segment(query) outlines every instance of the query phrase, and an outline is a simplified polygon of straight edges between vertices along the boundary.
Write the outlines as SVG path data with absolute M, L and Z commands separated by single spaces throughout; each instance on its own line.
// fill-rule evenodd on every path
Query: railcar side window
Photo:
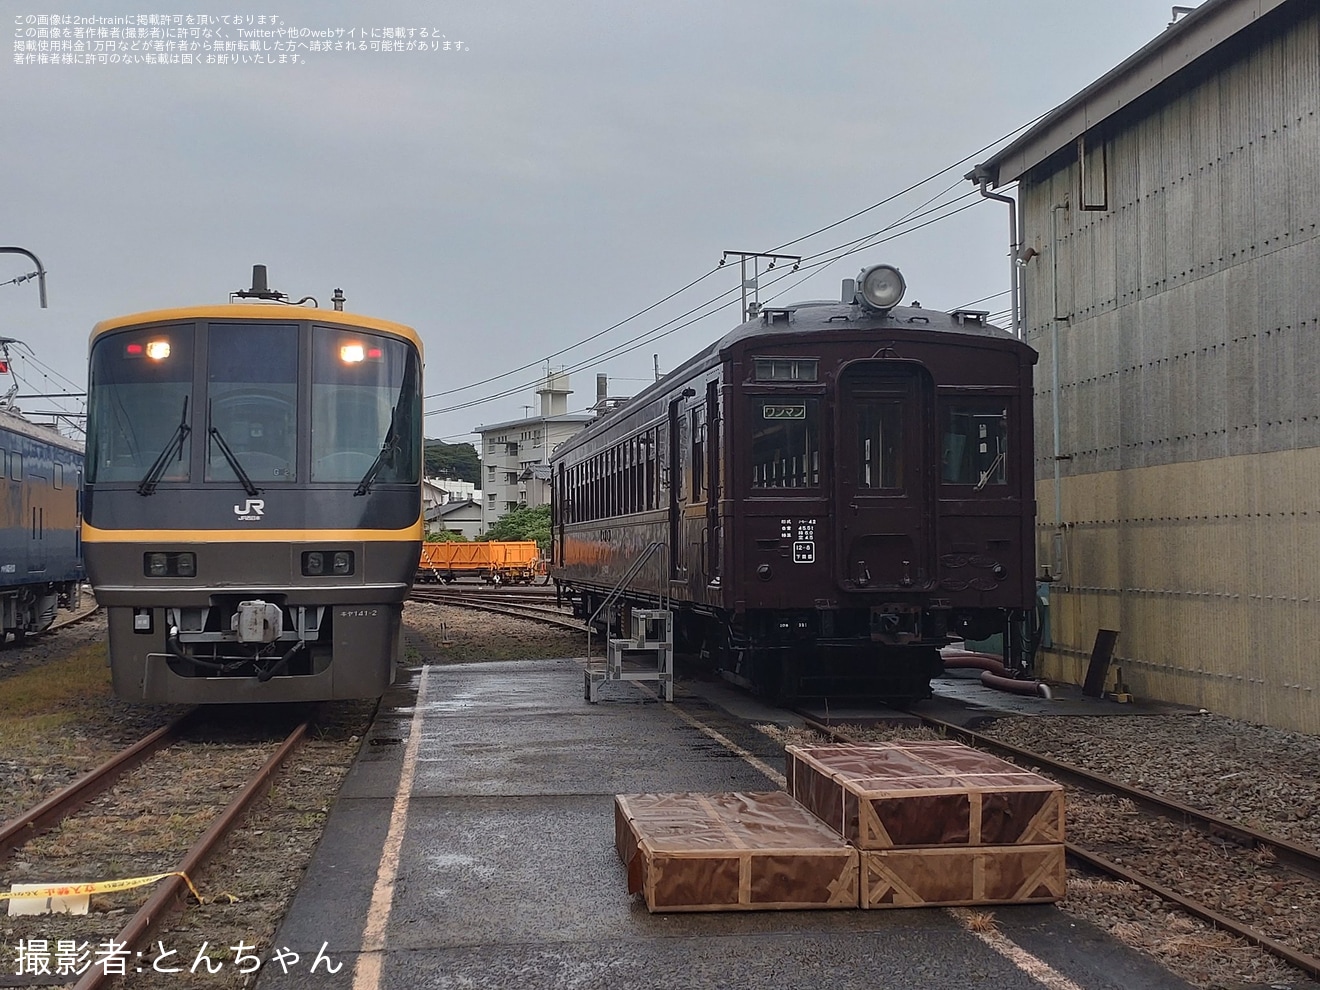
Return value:
M 194 327 L 172 326 L 147 329 L 140 328 L 105 334 L 95 340 L 90 357 L 86 463 L 86 482 L 140 482 L 160 456 L 166 457 L 158 481 L 187 481 L 190 470 L 188 432 L 196 421 L 192 395 Z
M 237 477 L 235 464 L 253 481 L 295 481 L 297 440 L 298 329 L 296 325 L 252 324 L 211 324 L 208 335 L 208 386 L 206 480 L 231 481 Z M 225 453 L 221 444 L 227 445 L 235 463 Z
M 418 482 L 421 435 L 420 371 L 416 352 L 402 341 L 369 332 L 319 326 L 313 327 L 311 456 L 313 481 L 369 484 Z
M 858 446 L 857 459 L 858 472 L 857 483 L 860 488 L 899 489 L 904 485 L 903 443 L 903 403 L 898 400 L 876 400 L 857 401 Z
M 1007 483 L 1006 463 L 1008 451 L 1008 411 L 1004 403 L 951 403 L 945 410 L 942 434 L 942 481 L 951 484 L 974 485 L 978 491 L 988 485 L 1003 485 Z
M 751 445 L 752 489 L 817 487 L 820 483 L 819 420 L 818 399 L 807 397 L 758 396 L 753 398 L 752 441 Z

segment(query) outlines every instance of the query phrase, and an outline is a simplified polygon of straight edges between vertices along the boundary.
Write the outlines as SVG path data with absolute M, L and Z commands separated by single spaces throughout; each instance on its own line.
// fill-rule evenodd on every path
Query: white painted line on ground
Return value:
M 362 943 L 353 973 L 353 990 L 378 990 L 381 980 L 385 934 L 391 912 L 394 889 L 398 874 L 401 847 L 406 825 L 411 792 L 415 778 L 418 752 L 421 744 L 423 715 L 431 666 L 425 665 L 422 670 L 388 831 L 383 848 L 364 930 Z

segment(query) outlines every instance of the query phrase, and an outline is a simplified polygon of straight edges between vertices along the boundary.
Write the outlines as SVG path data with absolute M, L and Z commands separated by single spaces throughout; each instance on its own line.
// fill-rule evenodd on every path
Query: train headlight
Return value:
M 169 340 L 154 340 L 148 342 L 145 346 L 145 352 L 147 357 L 153 360 L 158 361 L 168 358 L 171 352 L 171 346 Z
M 903 297 L 906 288 L 904 279 L 897 268 L 887 265 L 877 265 L 864 270 L 858 277 L 857 288 L 857 301 L 867 308 L 881 312 L 887 312 L 899 303 Z
M 144 574 L 149 577 L 157 578 L 170 577 L 180 577 L 191 578 L 196 576 L 196 554 L 191 552 L 149 552 L 144 555 Z
M 320 576 L 331 574 L 338 576 L 354 574 L 354 552 L 345 550 L 326 550 L 307 551 L 302 554 L 302 575 L 307 576 Z
M 359 363 L 365 360 L 366 352 L 364 345 L 358 343 L 344 344 L 340 349 L 340 356 L 342 361 L 346 363 Z

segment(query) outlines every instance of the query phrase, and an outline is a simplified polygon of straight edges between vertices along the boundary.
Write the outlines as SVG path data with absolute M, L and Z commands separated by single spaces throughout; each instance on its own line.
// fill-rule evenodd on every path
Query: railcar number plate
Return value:
M 806 404 L 781 404 L 775 405 L 767 404 L 762 406 L 762 415 L 764 420 L 806 420 Z

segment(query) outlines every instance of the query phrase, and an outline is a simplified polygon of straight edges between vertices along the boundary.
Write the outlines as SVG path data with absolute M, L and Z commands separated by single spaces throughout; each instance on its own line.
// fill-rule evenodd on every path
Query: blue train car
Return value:
M 11 635 L 16 642 L 51 625 L 59 607 L 75 607 L 83 574 L 81 547 L 81 485 L 83 465 L 83 445 L 58 434 L 54 429 L 29 422 L 14 409 L 0 407 L 0 572 L 0 642 Z

